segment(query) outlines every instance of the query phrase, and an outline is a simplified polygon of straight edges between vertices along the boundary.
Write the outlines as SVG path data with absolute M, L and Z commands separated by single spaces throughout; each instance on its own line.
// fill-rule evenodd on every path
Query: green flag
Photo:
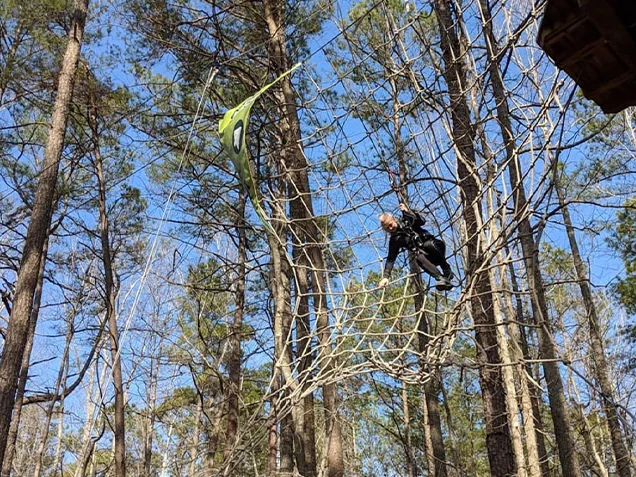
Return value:
M 273 232 L 266 215 L 260 204 L 257 187 L 246 147 L 246 134 L 251 108 L 258 98 L 267 90 L 302 64 L 298 63 L 288 71 L 282 74 L 272 82 L 263 87 L 259 91 L 236 107 L 227 111 L 219 124 L 219 131 L 224 149 L 229 156 L 240 179 L 265 227 L 271 232 Z

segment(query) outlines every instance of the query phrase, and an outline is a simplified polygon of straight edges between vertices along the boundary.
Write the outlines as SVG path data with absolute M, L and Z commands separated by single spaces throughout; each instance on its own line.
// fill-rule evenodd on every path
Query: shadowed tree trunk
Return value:
M 67 45 L 58 82 L 58 90 L 50 125 L 50 129 L 28 229 L 17 279 L 15 296 L 0 364 L 0 461 L 3 461 L 5 452 L 20 370 L 27 341 L 40 268 L 44 247 L 52 216 L 57 177 L 74 83 L 88 7 L 88 0 L 76 0 L 74 4 L 74 12 Z
M 485 410 L 486 442 L 491 473 L 495 477 L 507 477 L 516 475 L 514 456 L 506 414 L 506 403 L 500 366 L 501 362 L 495 329 L 496 324 L 493 314 L 492 291 L 487 273 L 477 271 L 482 267 L 484 259 L 480 243 L 480 226 L 482 218 L 475 152 L 473 141 L 475 133 L 468 106 L 465 67 L 452 13 L 452 2 L 448 0 L 434 0 L 433 5 L 439 25 L 443 63 L 443 75 L 449 91 L 453 139 L 457 156 L 457 170 L 461 194 L 463 215 L 466 228 L 466 275 L 469 284 L 474 285 L 471 302 L 472 315 L 475 326 L 475 334 L 480 362 L 480 384 Z
M 225 475 L 230 475 L 232 467 L 229 463 L 235 446 L 238 429 L 239 401 L 241 378 L 241 361 L 242 357 L 241 346 L 241 335 L 245 303 L 246 261 L 246 250 L 247 246 L 246 225 L 244 218 L 246 200 L 244 191 L 240 190 L 236 213 L 236 225 L 235 229 L 238 236 L 237 264 L 237 277 L 235 283 L 235 301 L 234 320 L 231 326 L 230 334 L 230 354 L 228 366 L 229 378 L 228 382 L 226 444 L 224 453 Z

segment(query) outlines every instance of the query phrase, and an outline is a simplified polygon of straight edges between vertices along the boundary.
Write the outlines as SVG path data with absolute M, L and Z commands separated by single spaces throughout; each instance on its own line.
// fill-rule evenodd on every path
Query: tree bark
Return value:
M 293 245 L 293 253 L 295 272 L 297 312 L 295 321 L 296 325 L 296 339 L 297 347 L 296 358 L 298 362 L 298 380 L 304 396 L 301 407 L 298 413 L 300 418 L 295 424 L 296 437 L 295 444 L 296 461 L 299 473 L 305 477 L 316 477 L 317 467 L 315 432 L 314 401 L 313 392 L 309 391 L 312 379 L 311 368 L 313 360 L 311 345 L 309 298 L 310 291 L 307 255 L 297 238 L 301 230 L 296 230 Z
M 206 430 L 206 438 L 205 475 L 217 475 L 215 457 L 219 447 L 218 440 L 219 442 L 220 423 L 222 415 L 222 405 L 217 402 L 211 402 L 207 412 L 211 417 Z
M 535 412 L 532 397 L 531 388 L 528 382 L 530 369 L 524 362 L 525 358 L 520 344 L 521 338 L 519 328 L 517 311 L 513 305 L 510 293 L 504 292 L 503 300 L 507 315 L 511 317 L 508 323 L 508 328 L 513 345 L 513 354 L 514 360 L 518 363 L 516 366 L 518 374 L 520 387 L 520 395 L 522 414 L 524 418 L 525 440 L 526 444 L 528 465 L 528 474 L 532 477 L 549 477 L 549 473 L 544 471 L 541 464 L 542 460 L 540 456 L 538 430 L 537 431 Z M 502 272 L 502 285 L 504 289 L 508 290 L 508 282 L 505 277 L 505 272 Z M 503 253 L 500 252 L 500 262 L 503 263 L 504 259 Z
M 498 325 L 496 328 L 502 362 L 502 372 L 503 382 L 506 392 L 506 400 L 511 437 L 518 477 L 527 477 L 527 473 L 521 428 L 519 421 L 519 408 L 514 377 L 514 367 L 510 356 L 509 341 L 507 337 L 503 311 L 504 307 L 499 293 L 493 293 L 493 309 L 496 321 Z M 491 186 L 487 196 L 487 201 L 490 217 L 496 217 L 496 200 L 492 186 Z M 491 283 L 503 283 L 497 279 L 496 271 L 499 270 L 502 277 L 507 273 L 502 261 L 496 269 L 492 267 L 489 271 Z M 501 232 L 493 219 L 490 223 L 490 237 L 495 237 L 497 241 L 501 239 Z M 494 181 L 495 173 L 492 157 L 488 157 L 488 182 Z M 501 250 L 502 244 L 493 244 Z
M 542 275 L 538 258 L 538 252 L 528 215 L 528 204 L 521 174 L 521 167 L 514 140 L 508 104 L 498 62 L 499 55 L 498 46 L 492 30 L 492 20 L 488 0 L 480 0 L 481 9 L 489 59 L 489 75 L 497 106 L 497 116 L 505 146 L 508 172 L 513 190 L 513 196 L 520 239 L 527 271 L 529 288 L 531 292 L 535 323 L 538 327 L 538 335 L 544 371 L 546 378 L 552 415 L 561 465 L 564 475 L 571 477 L 577 477 L 581 475 L 569 416 L 564 394 L 563 385 L 556 360 L 557 352 L 551 334 Z
M 472 124 L 466 94 L 465 68 L 460 52 L 460 42 L 454 29 L 455 22 L 451 13 L 451 0 L 435 0 L 433 4 L 440 30 L 441 45 L 444 67 L 442 72 L 449 91 L 451 102 L 452 135 L 457 153 L 457 169 L 467 236 L 466 247 L 467 282 L 474 285 L 471 300 L 471 306 L 480 363 L 480 384 L 485 408 L 486 442 L 491 473 L 495 477 L 507 477 L 516 475 L 514 456 L 506 414 L 506 403 L 500 366 L 501 360 L 499 353 L 493 313 L 492 293 L 487 272 L 478 271 L 485 264 L 480 244 L 481 209 L 474 143 L 474 128 Z
M 411 433 L 411 423 L 410 410 L 408 398 L 408 389 L 407 384 L 403 381 L 401 381 L 401 395 L 404 432 L 406 465 L 406 473 L 408 477 L 416 477 L 417 472 L 417 468 L 415 460 L 413 456 L 413 447 Z
M 49 241 L 48 235 L 43 246 L 43 251 L 39 266 L 38 284 L 35 291 L 33 307 L 29 324 L 27 341 L 23 356 L 12 419 L 9 430 L 7 447 L 2 466 L 2 477 L 9 477 L 12 471 L 13 459 L 15 455 L 15 448 L 19 427 L 29 369 L 31 353 L 33 346 L 35 331 L 35 327 L 41 303 L 44 274 Z
M 596 380 L 601 390 L 601 405 L 607 420 L 616 465 L 617 477 L 632 477 L 632 473 L 629 455 L 622 430 L 614 398 L 614 392 L 608 372 L 608 365 L 605 355 L 602 333 L 600 329 L 598 316 L 585 266 L 581 256 L 575 232 L 563 192 L 556 180 L 554 185 L 560 204 L 563 218 L 571 250 L 578 281 L 586 311 L 589 334 L 592 350 L 591 359 Z
M 268 468 L 267 473 L 268 477 L 276 477 L 277 473 L 277 427 L 276 420 L 272 418 L 272 422 L 269 427 L 268 450 Z M 272 409 L 271 413 L 272 417 L 277 416 L 277 412 L 275 411 L 273 401 L 271 405 Z
M 76 0 L 69 38 L 58 82 L 58 92 L 54 106 L 49 134 L 31 216 L 28 228 L 17 280 L 15 296 L 0 364 L 0 461 L 4 460 L 9 428 L 24 351 L 28 338 L 28 334 L 38 280 L 40 263 L 43 258 L 44 245 L 51 222 L 59 166 L 74 83 L 88 7 L 88 0 Z
M 532 413 L 527 413 L 528 416 L 532 416 L 534 431 L 534 435 L 542 477 L 548 477 L 552 475 L 545 443 L 545 434 L 540 404 L 542 391 L 541 387 L 536 383 L 538 378 L 535 377 L 532 366 L 527 362 L 532 359 L 529 351 L 526 334 L 521 326 L 516 324 L 517 323 L 522 324 L 526 322 L 524 316 L 523 303 L 514 265 L 513 260 L 509 260 L 509 274 L 510 278 L 511 292 L 504 295 L 508 306 L 512 309 L 512 296 L 515 296 L 514 314 L 516 322 L 512 329 L 514 333 L 516 342 L 519 347 L 521 355 L 526 362 L 522 365 L 525 369 L 525 373 L 520 372 L 520 376 L 523 376 L 522 385 L 526 383 L 528 395 L 522 392 L 522 399 L 529 398 Z M 506 244 L 504 248 L 506 256 L 510 257 L 512 253 Z M 530 445 L 531 439 L 530 437 L 527 444 Z M 524 402 L 524 406 L 527 406 L 528 402 Z

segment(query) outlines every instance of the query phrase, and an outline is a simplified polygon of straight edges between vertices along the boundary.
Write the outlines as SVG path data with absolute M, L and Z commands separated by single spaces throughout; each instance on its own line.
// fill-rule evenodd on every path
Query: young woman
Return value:
M 386 213 L 380 214 L 380 223 L 383 229 L 390 234 L 389 248 L 380 287 L 388 286 L 390 275 L 397 257 L 402 249 L 412 250 L 419 267 L 437 280 L 436 288 L 441 291 L 446 291 L 453 288 L 451 281 L 453 277 L 453 273 L 445 257 L 446 247 L 443 241 L 435 237 L 428 231 L 424 229 L 425 221 L 419 214 L 411 211 L 405 204 L 401 203 L 399 207 L 403 215 L 402 220 L 397 220 L 393 215 Z M 437 267 L 441 267 L 441 274 Z

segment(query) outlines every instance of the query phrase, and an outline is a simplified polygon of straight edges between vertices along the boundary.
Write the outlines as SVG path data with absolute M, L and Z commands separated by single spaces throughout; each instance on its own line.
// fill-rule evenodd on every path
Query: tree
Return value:
M 620 255 L 625 265 L 625 277 L 619 279 L 614 287 L 614 289 L 620 301 L 625 307 L 629 314 L 636 314 L 636 208 L 636 200 L 626 200 L 623 210 L 617 212 L 617 220 L 618 224 L 616 228 L 610 243 L 613 247 Z
M 77 0 L 67 47 L 58 82 L 58 93 L 51 121 L 51 128 L 40 175 L 34 203 L 19 270 L 14 301 L 0 364 L 0 462 L 4 458 L 12 412 L 23 353 L 28 338 L 29 324 L 33 307 L 33 299 L 37 285 L 41 259 L 45 260 L 43 256 L 44 245 L 50 224 L 59 163 L 62 149 L 80 50 L 88 8 L 88 0 Z
M 444 0 L 436 0 L 433 5 L 439 26 L 443 65 L 442 73 L 448 86 L 451 114 L 453 127 L 452 134 L 457 156 L 457 168 L 466 232 L 466 274 L 475 291 L 471 299 L 472 314 L 475 325 L 475 335 L 479 349 L 481 367 L 480 372 L 480 379 L 485 410 L 486 430 L 486 443 L 488 451 L 491 473 L 495 476 L 510 476 L 516 473 L 514 456 L 506 414 L 505 392 L 503 388 L 501 369 L 497 366 L 501 363 L 496 334 L 493 327 L 497 325 L 493 315 L 492 289 L 487 274 L 479 271 L 483 265 L 484 258 L 480 243 L 480 226 L 482 222 L 478 180 L 475 173 L 476 167 L 476 158 L 473 140 L 474 131 L 466 96 L 467 92 L 465 66 L 462 58 L 460 43 L 455 30 L 455 20 L 452 13 L 451 2 Z
M 538 328 L 538 334 L 542 357 L 546 360 L 543 365 L 547 383 L 552 414 L 561 464 L 564 474 L 575 477 L 580 475 L 580 471 L 560 374 L 556 360 L 557 355 L 551 334 L 546 303 L 543 280 L 538 256 L 538 252 L 528 214 L 528 203 L 522 178 L 520 159 L 516 153 L 517 147 L 514 140 L 509 108 L 503 81 L 499 68 L 498 59 L 501 53 L 492 29 L 492 18 L 488 0 L 480 1 L 489 56 L 489 66 L 490 80 L 497 106 L 497 115 L 506 152 L 507 167 L 513 191 L 515 213 L 518 226 L 518 235 L 523 252 L 525 265 L 528 272 L 528 283 L 532 298 L 534 321 Z

